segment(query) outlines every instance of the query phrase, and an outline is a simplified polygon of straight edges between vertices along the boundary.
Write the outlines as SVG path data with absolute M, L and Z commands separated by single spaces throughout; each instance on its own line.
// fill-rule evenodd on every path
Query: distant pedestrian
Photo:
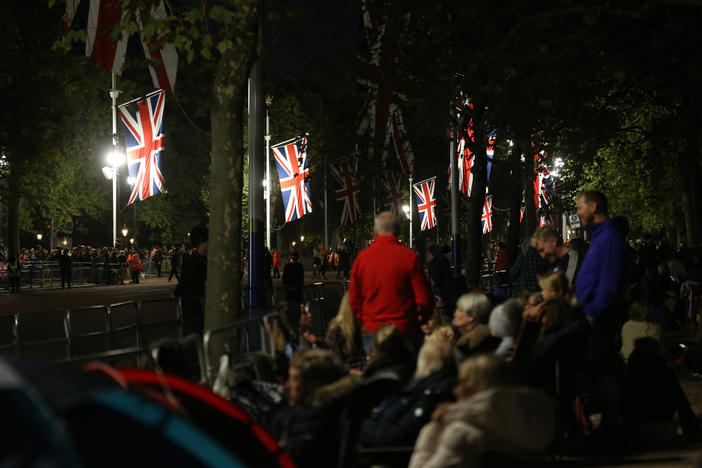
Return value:
M 68 249 L 64 249 L 59 257 L 59 261 L 61 280 L 61 288 L 65 289 L 66 284 L 70 290 L 71 287 L 72 267 L 72 260 L 70 252 Z
M 180 276 L 178 272 L 178 269 L 180 265 L 181 259 L 181 254 L 180 249 L 174 247 L 171 257 L 171 269 L 168 278 L 169 283 L 174 275 L 179 282 L 180 280 Z
M 183 314 L 183 334 L 187 336 L 194 333 L 202 335 L 204 330 L 204 314 L 205 290 L 207 271 L 208 235 L 208 228 L 201 226 L 197 226 L 190 232 L 190 238 L 193 248 L 192 252 L 183 262 L 180 280 L 174 291 L 174 297 L 181 297 L 181 302 Z
M 127 259 L 127 263 L 130 271 L 133 284 L 139 284 L 139 277 L 143 268 L 143 266 L 139 254 L 133 250 Z
M 160 278 L 163 259 L 163 255 L 161 249 L 159 248 L 155 248 L 152 257 L 152 261 L 155 266 L 157 277 Z
M 18 258 L 11 254 L 8 259 L 7 270 L 8 268 L 8 277 L 11 288 L 12 293 L 20 291 L 20 286 L 21 264 Z
M 288 320 L 293 324 L 299 323 L 300 315 L 300 307 L 304 301 L 304 266 L 296 260 L 300 257 L 296 251 L 291 254 L 290 261 L 285 266 L 283 272 L 282 281 L 285 286 L 288 309 Z
M 273 274 L 273 278 L 280 278 L 280 269 L 282 266 L 282 261 L 280 252 L 276 247 L 273 252 L 272 258 Z

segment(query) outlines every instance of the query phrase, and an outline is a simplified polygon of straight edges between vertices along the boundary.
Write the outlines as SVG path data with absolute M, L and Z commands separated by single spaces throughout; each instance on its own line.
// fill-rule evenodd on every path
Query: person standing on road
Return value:
M 193 333 L 202 335 L 204 330 L 204 315 L 205 291 L 207 271 L 208 237 L 208 229 L 203 226 L 197 226 L 191 230 L 190 237 L 193 248 L 192 252 L 183 262 L 180 280 L 173 293 L 175 297 L 180 297 L 183 316 L 183 334 L 186 336 Z
M 384 212 L 376 216 L 374 224 L 375 237 L 371 245 L 359 253 L 353 265 L 349 287 L 349 301 L 355 317 L 362 322 L 364 344 L 367 354 L 371 353 L 371 335 L 382 326 L 392 324 L 406 339 L 416 354 L 423 341 L 423 334 L 419 325 L 431 317 L 434 304 L 434 299 L 416 252 L 400 244 L 397 237 L 399 227 L 397 219 L 389 212 Z
M 127 260 L 129 267 L 133 284 L 139 284 L 139 277 L 143 268 L 141 260 L 139 254 L 133 250 L 129 256 Z
M 286 297 L 288 309 L 288 319 L 291 324 L 298 325 L 300 318 L 300 307 L 304 301 L 304 266 L 296 260 L 300 257 L 296 251 L 291 254 L 290 261 L 285 266 L 283 270 L 282 281 L 286 290 Z
M 179 282 L 180 280 L 180 276 L 178 272 L 178 269 L 180 265 L 181 257 L 180 248 L 179 250 L 176 246 L 173 250 L 171 254 L 171 269 L 168 278 L 169 283 L 174 275 Z
M 280 251 L 276 248 L 275 248 L 273 252 L 272 259 L 273 274 L 273 278 L 280 278 L 280 268 L 282 267 L 282 263 Z
M 68 250 L 69 249 L 64 249 L 59 257 L 59 261 L 61 280 L 61 288 L 65 290 L 66 283 L 69 289 L 71 288 L 72 264 L 72 259 Z
M 7 266 L 8 272 L 8 277 L 11 288 L 11 293 L 19 293 L 20 289 L 20 284 L 21 264 L 18 258 L 13 255 L 9 255 Z
M 152 260 L 155 266 L 157 277 L 160 278 L 161 276 L 161 271 L 163 259 L 163 255 L 160 247 L 156 247 L 154 250 L 152 257 Z

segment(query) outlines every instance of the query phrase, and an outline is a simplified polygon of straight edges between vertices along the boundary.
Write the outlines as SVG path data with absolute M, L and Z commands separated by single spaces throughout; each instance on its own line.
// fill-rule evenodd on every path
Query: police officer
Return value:
M 21 265 L 19 259 L 14 256 L 15 255 L 10 255 L 8 259 L 8 265 L 7 263 L 8 272 L 8 276 L 11 288 L 12 293 L 20 291 L 20 281 Z
M 204 323 L 204 312 L 205 290 L 207 267 L 208 239 L 208 229 L 203 226 L 195 226 L 190 233 L 190 238 L 193 248 L 192 253 L 183 260 L 180 280 L 174 291 L 174 296 L 181 298 L 183 317 L 183 332 L 186 336 L 193 333 L 203 335 Z

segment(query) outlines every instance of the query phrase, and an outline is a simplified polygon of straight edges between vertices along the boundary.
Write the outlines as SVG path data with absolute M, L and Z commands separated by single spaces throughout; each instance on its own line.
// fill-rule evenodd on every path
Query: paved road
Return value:
M 174 280 L 169 283 L 165 277 L 142 279 L 139 285 L 130 284 L 110 286 L 87 284 L 76 284 L 71 289 L 49 288 L 25 288 L 18 294 L 13 294 L 6 291 L 0 292 L 0 314 L 13 314 L 17 312 L 53 310 L 63 310 L 80 307 L 112 304 L 127 301 L 136 301 L 167 298 L 178 283 Z M 330 305 L 330 314 L 335 311 L 340 297 L 337 292 L 332 299 L 335 303 Z M 276 278 L 273 285 L 282 293 L 282 283 Z M 306 283 L 316 282 L 308 272 L 305 279 Z M 335 274 L 327 277 L 328 282 L 337 282 L 343 280 L 335 280 Z
M 62 310 L 79 307 L 110 304 L 132 300 L 137 301 L 149 299 L 156 299 L 167 298 L 176 284 L 175 282 L 168 283 L 166 278 L 147 278 L 137 285 L 130 285 L 100 286 L 84 284 L 76 285 L 70 289 L 50 288 L 23 289 L 18 295 L 7 292 L 0 293 L 0 314 L 12 314 L 18 312 L 52 310 Z

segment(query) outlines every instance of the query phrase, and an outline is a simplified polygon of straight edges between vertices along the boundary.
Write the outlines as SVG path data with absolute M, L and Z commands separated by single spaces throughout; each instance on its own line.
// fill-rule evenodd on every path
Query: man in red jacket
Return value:
M 402 335 L 407 336 L 409 344 L 418 352 L 422 337 L 420 324 L 428 319 L 431 314 L 433 306 L 433 294 L 429 286 L 417 255 L 414 251 L 400 244 L 397 238 L 398 227 L 397 220 L 390 212 L 384 212 L 376 216 L 374 224 L 375 237 L 371 245 L 360 253 L 353 264 L 349 288 L 349 301 L 355 316 L 363 325 L 363 337 L 367 353 L 370 353 L 370 340 L 374 332 L 380 327 L 390 324 L 394 325 Z

